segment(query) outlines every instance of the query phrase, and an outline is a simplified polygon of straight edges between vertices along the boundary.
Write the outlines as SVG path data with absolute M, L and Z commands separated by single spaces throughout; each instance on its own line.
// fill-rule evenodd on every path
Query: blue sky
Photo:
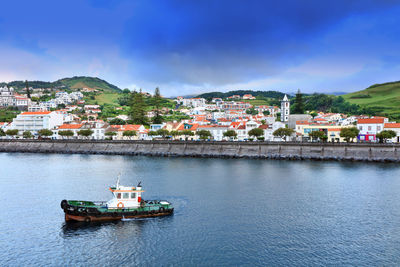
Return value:
M 65 77 L 86 75 L 100 77 L 122 88 L 140 88 L 152 92 L 156 86 L 160 87 L 162 94 L 172 96 L 212 91 L 224 91 L 238 89 L 271 90 L 294 92 L 298 89 L 306 93 L 362 90 L 372 84 L 400 80 L 400 1 L 346 0 L 326 1 L 314 0 L 296 1 L 210 0 L 192 1 L 164 0 L 120 1 L 116 0 L 22 1 L 3 2 L 0 14 L 0 81 L 25 80 L 54 80 Z

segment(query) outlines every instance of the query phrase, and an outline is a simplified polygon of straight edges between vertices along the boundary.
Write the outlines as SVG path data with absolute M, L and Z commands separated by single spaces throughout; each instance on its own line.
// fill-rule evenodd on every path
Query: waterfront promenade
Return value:
M 236 142 L 220 141 L 216 142 L 204 141 L 173 141 L 163 140 L 141 141 L 134 140 L 130 141 L 92 140 L 18 140 L 4 139 L 0 141 L 0 152 L 56 153 L 63 154 L 92 154 L 125 155 L 170 156 L 197 157 L 238 158 L 277 159 L 306 160 L 338 160 L 361 161 L 392 162 L 400 162 L 400 144 L 361 143 L 316 143 L 284 142 Z

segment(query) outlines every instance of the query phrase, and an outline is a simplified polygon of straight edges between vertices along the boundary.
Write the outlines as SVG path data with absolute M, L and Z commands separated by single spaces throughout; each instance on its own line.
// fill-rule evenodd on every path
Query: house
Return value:
M 357 127 L 359 130 L 358 140 L 360 141 L 375 142 L 376 140 L 376 134 L 383 130 L 384 126 L 384 124 L 388 122 L 388 119 L 383 117 L 372 117 L 374 118 L 358 119 L 357 123 Z
M 229 126 L 215 125 L 203 125 L 198 127 L 198 130 L 206 130 L 210 132 L 212 136 L 211 139 L 215 140 L 216 141 L 222 141 L 224 137 L 223 135 L 228 129 L 229 131 Z
M 78 139 L 78 131 L 82 129 L 83 124 L 62 124 L 54 131 L 54 135 L 56 139 L 63 139 L 68 137 L 64 137 L 60 135 L 59 134 L 60 131 L 71 131 L 73 132 L 73 136 L 67 138 L 77 139 Z
M 242 99 L 246 99 L 250 100 L 257 99 L 255 97 L 250 94 L 244 94 L 242 98 Z
M 131 139 L 138 140 L 144 140 L 148 139 L 148 133 L 149 131 L 142 125 L 135 125 L 127 124 L 125 125 L 111 125 L 107 128 L 107 132 L 111 131 L 116 132 L 117 135 L 113 137 L 113 139 L 118 140 L 127 140 Z M 124 131 L 134 131 L 136 132 L 136 136 L 132 137 L 123 136 Z
M 384 125 L 384 129 L 382 130 L 391 130 L 395 132 L 397 136 L 389 140 L 394 143 L 399 143 L 400 141 L 400 123 L 385 123 Z

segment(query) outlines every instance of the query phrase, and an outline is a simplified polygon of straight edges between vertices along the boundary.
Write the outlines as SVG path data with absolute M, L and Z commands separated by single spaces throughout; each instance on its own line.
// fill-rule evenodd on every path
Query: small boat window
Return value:
M 117 193 L 117 199 L 121 199 L 121 193 Z
M 131 193 L 131 199 L 137 198 L 136 197 L 136 193 Z
M 129 193 L 123 193 L 123 197 L 124 199 L 128 199 L 129 197 Z

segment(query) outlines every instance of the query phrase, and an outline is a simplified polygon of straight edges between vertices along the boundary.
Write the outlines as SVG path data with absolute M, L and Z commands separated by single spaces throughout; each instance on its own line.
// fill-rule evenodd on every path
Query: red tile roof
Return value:
M 384 118 L 370 118 L 366 119 L 358 119 L 358 124 L 373 124 L 384 123 Z
M 385 123 L 384 126 L 384 128 L 400 128 L 400 123 Z
M 42 111 L 40 112 L 24 112 L 20 114 L 22 115 L 46 115 L 51 113 L 51 111 Z
M 82 124 L 64 124 L 58 127 L 60 128 L 57 129 L 79 129 L 84 125 Z

